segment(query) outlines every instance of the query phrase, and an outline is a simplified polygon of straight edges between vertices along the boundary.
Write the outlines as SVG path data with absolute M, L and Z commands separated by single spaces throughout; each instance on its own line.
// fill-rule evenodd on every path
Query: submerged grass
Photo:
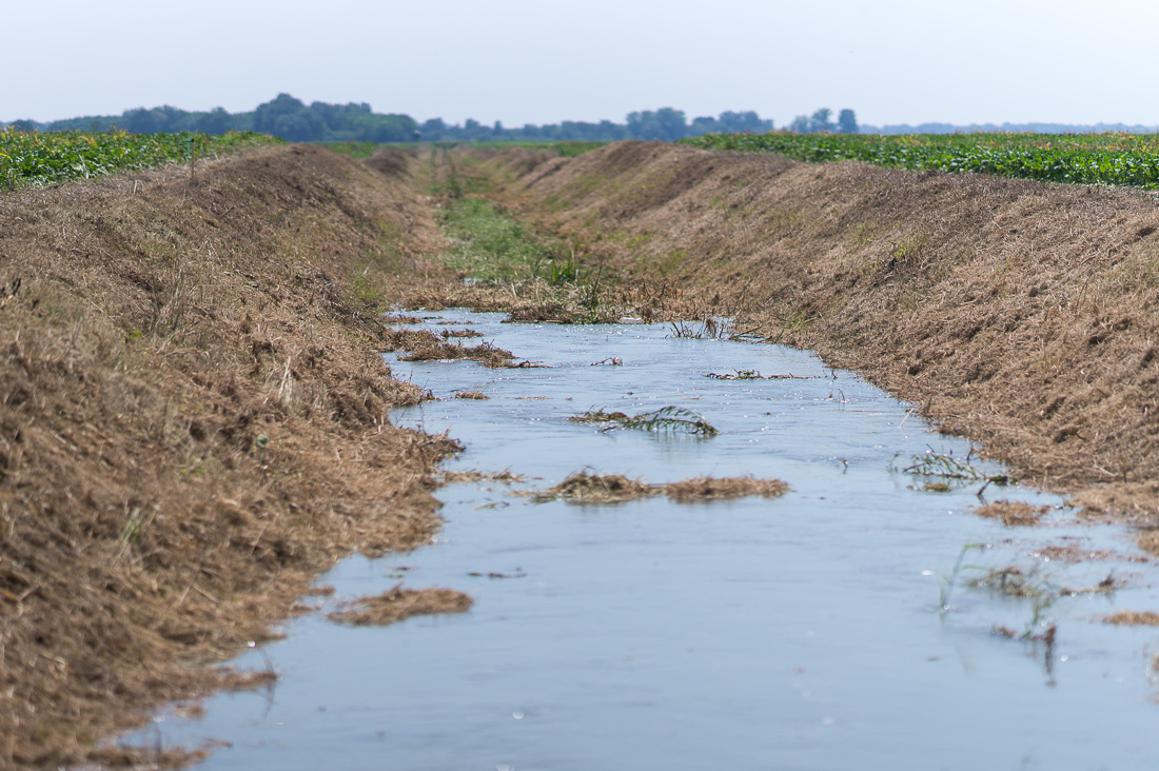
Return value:
M 632 415 L 623 412 L 594 409 L 568 419 L 573 422 L 597 424 L 601 425 L 601 430 L 628 429 L 667 433 L 683 433 L 707 438 L 715 436 L 720 432 L 697 413 L 677 406 L 667 406 L 653 411 Z
M 413 616 L 465 612 L 474 604 L 469 596 L 461 592 L 445 588 L 405 589 L 397 585 L 390 590 L 380 595 L 361 598 L 345 604 L 338 610 L 327 615 L 329 619 L 337 623 L 359 626 L 390 624 Z
M 913 456 L 911 464 L 903 469 L 905 473 L 921 477 L 933 477 L 943 480 L 953 480 L 965 482 L 984 482 L 988 484 L 1006 485 L 1011 482 L 1010 476 L 1003 474 L 989 474 L 972 463 L 969 457 L 962 459 L 957 458 L 951 453 L 939 453 L 929 449 L 924 455 Z
M 743 369 L 728 373 L 722 373 L 710 372 L 705 375 L 707 378 L 725 381 L 752 380 L 792 380 L 815 379 L 808 376 L 800 376 L 789 373 L 785 374 L 777 374 L 763 375 L 760 371 Z
M 533 500 L 540 503 L 555 500 L 561 500 L 581 504 L 599 504 L 618 503 L 660 495 L 665 495 L 675 503 L 689 503 L 752 497 L 776 498 L 789 490 L 788 484 L 776 479 L 758 479 L 750 476 L 720 478 L 704 476 L 678 482 L 662 484 L 651 484 L 621 475 L 600 475 L 585 470 L 573 474 L 557 485 L 532 495 Z
M 1051 509 L 1047 506 L 1037 506 L 1022 502 L 1015 502 L 1000 500 L 975 508 L 973 513 L 984 518 L 998 519 L 1006 526 L 1029 526 L 1036 525 Z

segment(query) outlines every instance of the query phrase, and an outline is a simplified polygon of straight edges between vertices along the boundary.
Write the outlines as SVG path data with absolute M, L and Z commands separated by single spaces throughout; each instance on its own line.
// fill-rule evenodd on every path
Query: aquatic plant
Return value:
M 988 474 L 971 463 L 969 457 L 960 460 L 949 453 L 939 453 L 928 449 L 925 454 L 913 456 L 911 464 L 903 469 L 907 473 L 918 476 L 967 481 L 981 481 L 1005 486 L 1011 481 L 1007 474 Z
M 698 414 L 690 410 L 675 406 L 667 406 L 656 410 L 630 416 L 623 412 L 617 411 L 611 412 L 600 409 L 596 409 L 568 418 L 573 422 L 603 424 L 602 430 L 610 430 L 618 428 L 671 433 L 685 433 L 703 437 L 714 437 L 720 432 Z

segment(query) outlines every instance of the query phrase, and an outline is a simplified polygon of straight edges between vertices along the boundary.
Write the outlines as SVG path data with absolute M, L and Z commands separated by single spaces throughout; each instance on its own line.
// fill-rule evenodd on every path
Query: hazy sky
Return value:
M 305 100 L 370 102 L 377 112 L 402 111 L 419 118 L 501 120 L 508 125 L 569 119 L 621 119 L 628 111 L 670 105 L 696 115 L 751 108 L 781 124 L 819 106 L 854 107 L 863 123 L 1027 121 L 1159 123 L 1159 3 L 1140 0 L 975 0 L 942 4 L 932 0 L 703 0 L 554 2 L 550 0 L 329 0 L 309 3 L 290 0 L 5 0 L 0 58 L 0 119 L 52 119 L 166 104 L 192 109 L 247 110 L 285 90 Z

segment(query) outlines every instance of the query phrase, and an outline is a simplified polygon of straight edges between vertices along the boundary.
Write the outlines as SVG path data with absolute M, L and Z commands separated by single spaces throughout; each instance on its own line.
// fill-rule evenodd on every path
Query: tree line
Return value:
M 689 119 L 684 111 L 669 107 L 630 113 L 622 124 L 607 120 L 596 122 L 568 121 L 552 124 L 505 127 L 500 121 L 489 125 L 472 119 L 452 125 L 437 117 L 420 123 L 407 114 L 375 113 L 367 103 L 330 104 L 316 101 L 309 104 L 284 93 L 248 112 L 231 113 L 221 108 L 208 111 L 188 111 L 169 106 L 130 109 L 117 116 L 89 116 L 46 122 L 19 119 L 9 126 L 23 131 L 105 131 L 117 129 L 143 134 L 194 131 L 217 135 L 232 131 L 258 131 L 296 142 L 333 141 L 403 142 L 414 141 L 495 141 L 528 140 L 610 141 L 629 139 L 669 141 L 711 133 L 762 133 L 774 131 L 774 123 L 753 111 L 726 111 L 717 116 L 700 116 Z M 799 116 L 789 126 L 789 130 L 804 132 L 820 131 L 854 133 L 858 131 L 854 110 L 842 109 L 834 122 L 830 109 L 822 108 L 809 117 Z

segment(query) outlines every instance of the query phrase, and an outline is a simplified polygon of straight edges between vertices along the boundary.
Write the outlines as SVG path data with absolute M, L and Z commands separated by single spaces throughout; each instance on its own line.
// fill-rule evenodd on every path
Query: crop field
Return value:
M 919 170 L 984 173 L 1054 182 L 1137 186 L 1150 189 L 1159 189 L 1159 135 L 1105 134 L 1050 135 L 1046 134 L 968 134 L 895 136 L 771 133 L 767 134 L 706 135 L 684 140 L 687 144 L 706 149 L 775 153 L 807 162 L 858 161 L 882 166 Z
M 281 141 L 265 135 L 247 132 L 214 136 L 197 133 L 181 133 L 138 135 L 121 131 L 97 133 L 76 132 L 44 133 L 0 130 L 0 189 L 10 189 L 24 185 L 46 185 L 70 180 L 95 177 L 121 171 L 139 169 L 175 162 L 187 162 L 192 158 L 214 157 L 247 147 Z

